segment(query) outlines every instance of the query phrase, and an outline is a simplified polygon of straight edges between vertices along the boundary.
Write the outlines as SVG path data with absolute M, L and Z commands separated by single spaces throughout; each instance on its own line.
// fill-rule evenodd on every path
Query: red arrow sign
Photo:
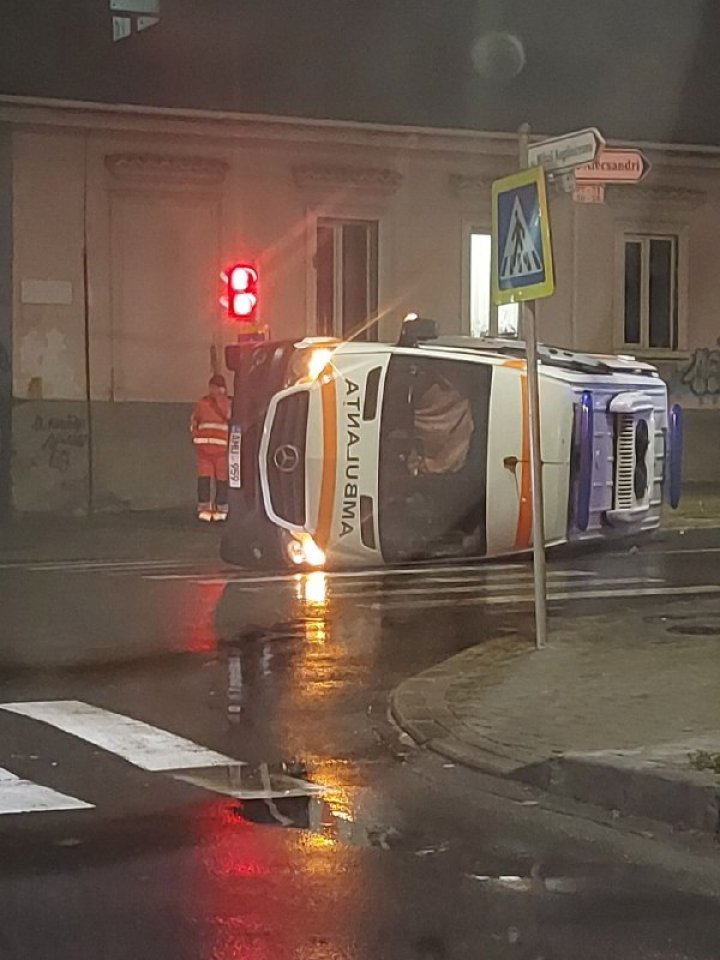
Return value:
M 593 162 L 575 168 L 576 183 L 637 183 L 645 177 L 650 169 L 650 164 L 645 157 L 639 150 L 631 149 L 619 149 L 601 148 Z

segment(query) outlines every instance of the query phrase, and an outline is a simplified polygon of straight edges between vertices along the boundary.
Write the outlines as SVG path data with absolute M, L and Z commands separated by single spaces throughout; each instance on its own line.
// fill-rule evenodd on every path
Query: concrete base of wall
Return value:
M 720 483 L 720 409 L 713 408 L 704 410 L 684 410 L 684 430 L 685 434 L 684 447 L 684 478 L 685 482 L 706 483 Z
M 93 403 L 94 509 L 164 509 L 193 505 L 196 495 L 195 456 L 189 432 L 191 405 L 186 404 L 133 402 L 129 403 Z
M 79 514 L 94 511 L 163 509 L 192 506 L 195 495 L 194 455 L 189 435 L 190 405 L 177 403 L 92 403 L 89 419 L 87 405 L 81 402 L 49 401 L 16 401 L 13 410 L 12 492 L 14 509 L 19 512 L 48 511 L 67 514 Z
M 13 407 L 12 503 L 16 511 L 47 511 L 71 514 L 87 513 L 89 503 L 89 438 L 87 408 L 82 402 L 44 401 L 16 402 Z

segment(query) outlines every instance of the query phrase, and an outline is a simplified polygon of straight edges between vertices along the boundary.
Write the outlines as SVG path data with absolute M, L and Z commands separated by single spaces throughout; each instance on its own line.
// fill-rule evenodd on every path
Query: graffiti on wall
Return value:
M 45 417 L 38 414 L 33 422 L 32 428 L 35 433 L 44 435 L 41 445 L 41 449 L 47 456 L 47 463 L 49 468 L 65 474 L 72 465 L 74 460 L 87 445 L 88 437 L 85 421 L 80 417 L 73 415 L 62 417 Z
M 700 348 L 696 349 L 685 366 L 681 367 L 679 371 L 682 384 L 697 398 L 720 397 L 720 345 L 713 348 Z
M 715 344 L 696 348 L 686 359 L 659 359 L 656 364 L 661 376 L 667 383 L 671 400 L 679 403 L 687 409 L 720 409 L 720 337 Z

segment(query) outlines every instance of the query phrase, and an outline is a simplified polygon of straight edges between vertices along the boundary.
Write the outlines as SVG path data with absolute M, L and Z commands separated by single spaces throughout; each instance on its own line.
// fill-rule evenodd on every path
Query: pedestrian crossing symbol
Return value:
M 492 187 L 493 213 L 492 235 L 493 239 L 492 291 L 494 304 L 499 305 L 550 296 L 554 291 L 551 241 L 544 172 L 542 168 L 532 168 L 494 182 Z

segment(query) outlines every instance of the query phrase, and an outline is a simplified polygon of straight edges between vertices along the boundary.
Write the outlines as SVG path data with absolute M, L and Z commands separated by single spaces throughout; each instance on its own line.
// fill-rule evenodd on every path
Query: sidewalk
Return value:
M 684 485 L 682 496 L 678 509 L 674 510 L 666 506 L 663 512 L 663 526 L 667 529 L 681 529 L 693 527 L 707 527 L 720 526 L 720 484 L 697 483 Z
M 397 722 L 417 741 L 454 760 L 499 776 L 519 780 L 552 792 L 628 814 L 666 821 L 676 826 L 716 832 L 720 826 L 720 773 L 696 769 L 690 756 L 700 754 L 700 762 L 712 763 L 720 753 L 720 600 L 674 602 L 646 615 L 583 617 L 553 625 L 549 648 L 539 651 L 515 636 L 469 649 L 445 663 L 403 683 L 393 694 L 392 709 Z
M 200 524 L 191 509 L 187 511 L 156 511 L 101 514 L 80 518 L 63 517 L 47 514 L 26 514 L 0 527 L 0 562 L 37 560 L 41 561 L 84 560 L 182 559 L 187 560 L 218 559 L 222 524 Z

